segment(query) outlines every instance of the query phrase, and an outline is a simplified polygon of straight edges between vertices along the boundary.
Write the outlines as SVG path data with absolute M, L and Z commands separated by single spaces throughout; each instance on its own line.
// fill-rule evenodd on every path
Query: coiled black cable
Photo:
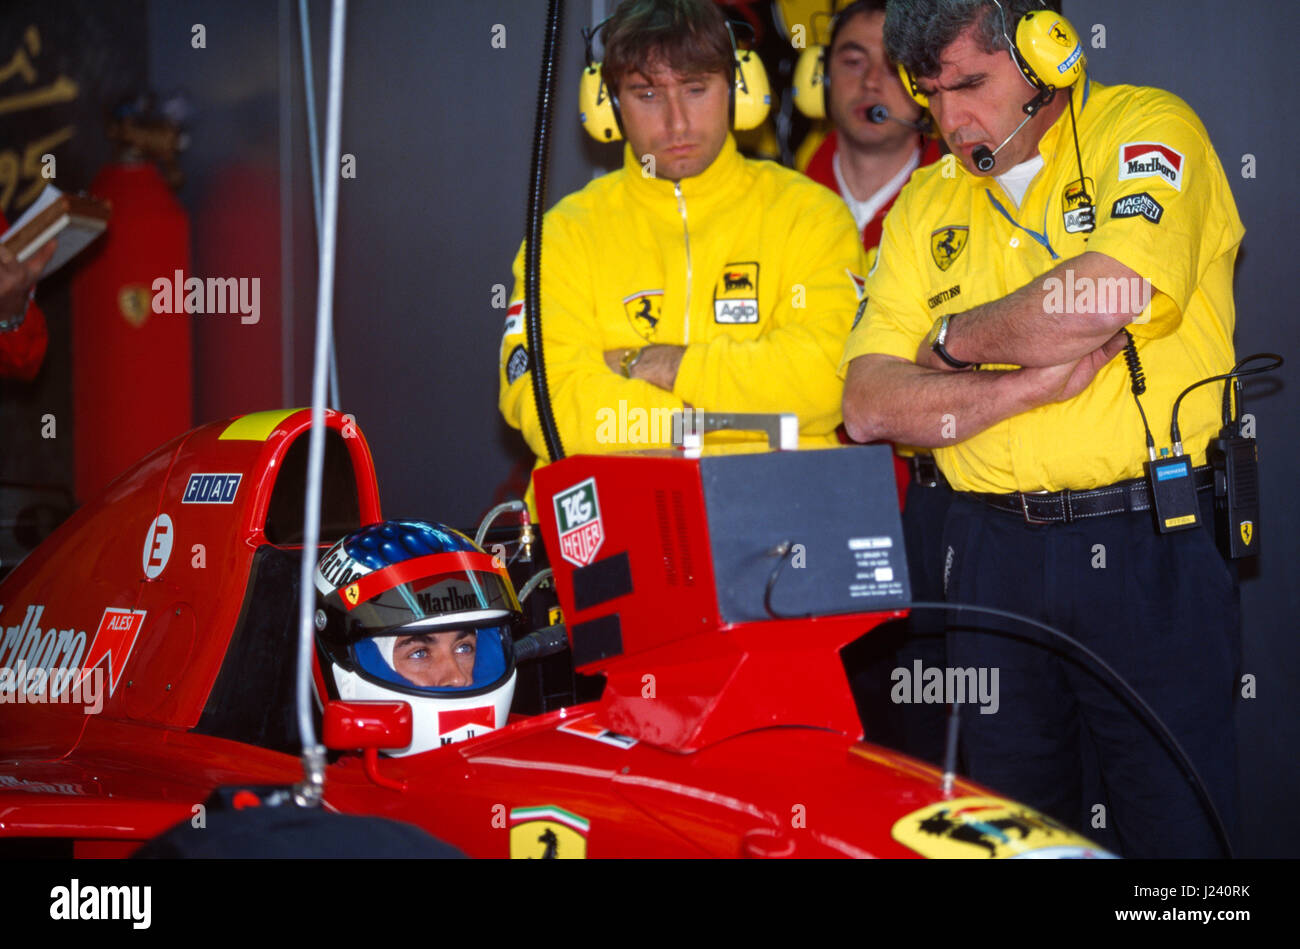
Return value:
M 1150 427 L 1139 397 L 1146 392 L 1145 374 L 1141 366 L 1134 338 L 1127 328 L 1122 330 L 1127 340 L 1123 352 L 1131 382 L 1131 391 L 1142 419 L 1149 456 L 1155 459 L 1155 443 Z
M 534 402 L 550 460 L 557 461 L 565 457 L 560 435 L 555 423 L 546 379 L 541 325 L 540 278 L 543 214 L 547 189 L 547 177 L 551 120 L 556 82 L 557 53 L 563 14 L 563 0 L 549 0 L 547 15 L 528 192 L 524 278 L 526 333 L 531 362 Z

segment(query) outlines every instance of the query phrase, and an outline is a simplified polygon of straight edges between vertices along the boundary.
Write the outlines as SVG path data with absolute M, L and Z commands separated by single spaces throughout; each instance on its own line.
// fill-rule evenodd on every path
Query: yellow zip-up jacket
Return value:
M 801 448 L 836 445 L 835 429 L 841 421 L 842 384 L 836 370 L 859 300 L 863 253 L 851 215 L 835 193 L 776 163 L 744 159 L 729 134 L 719 157 L 701 174 L 677 183 L 648 176 L 627 147 L 623 169 L 601 177 L 558 203 L 544 218 L 541 286 L 547 378 L 556 421 L 566 454 L 599 453 L 670 445 L 669 413 L 686 405 L 709 411 L 794 412 L 799 417 Z M 523 312 L 523 246 L 514 261 L 515 283 L 500 352 L 500 409 L 508 424 L 520 430 L 541 464 L 548 458 L 534 403 Z M 659 343 L 686 346 L 672 393 L 610 371 L 603 351 Z

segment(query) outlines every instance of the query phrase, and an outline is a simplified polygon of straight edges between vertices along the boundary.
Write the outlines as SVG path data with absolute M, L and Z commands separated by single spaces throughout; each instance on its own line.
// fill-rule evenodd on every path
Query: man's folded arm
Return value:
M 552 250 L 549 240 L 543 258 L 543 325 L 548 391 L 565 454 L 617 451 L 619 447 L 664 447 L 671 443 L 671 424 L 664 424 L 670 411 L 684 407 L 681 399 L 646 382 L 623 378 L 610 370 L 603 357 L 601 333 L 589 291 L 583 290 L 583 265 L 572 248 Z M 523 307 L 522 248 L 515 262 L 515 287 L 501 347 L 499 374 L 499 408 L 507 423 L 521 432 L 532 451 L 540 458 L 550 459 L 532 391 L 533 358 L 527 344 Z M 632 408 L 647 409 L 645 426 L 638 428 Z
M 923 368 L 907 360 L 881 354 L 868 354 L 853 359 L 848 365 L 843 398 L 843 413 L 848 434 L 856 441 L 866 442 L 885 439 L 922 448 L 944 447 L 973 436 L 1003 420 L 1040 404 L 1041 398 L 1021 372 L 1012 371 L 944 372 Z
M 1071 362 L 1097 349 L 1144 311 L 1149 287 L 1137 273 L 1115 259 L 1100 253 L 1086 252 L 1061 264 L 1007 296 L 952 316 L 945 348 L 953 358 L 964 362 L 1043 367 Z M 918 350 L 918 365 L 942 371 L 946 366 L 925 346 Z M 1074 304 L 1077 294 L 1088 285 L 1089 312 L 1079 312 Z

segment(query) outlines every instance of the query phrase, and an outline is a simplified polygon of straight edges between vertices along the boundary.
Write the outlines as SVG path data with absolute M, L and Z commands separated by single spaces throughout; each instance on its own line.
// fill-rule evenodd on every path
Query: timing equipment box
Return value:
M 890 447 L 858 446 L 809 451 L 721 454 L 690 460 L 675 452 L 570 457 L 534 473 L 539 519 L 572 641 L 575 667 L 594 672 L 607 660 L 651 649 L 704 631 L 751 623 L 895 610 L 911 599 Z

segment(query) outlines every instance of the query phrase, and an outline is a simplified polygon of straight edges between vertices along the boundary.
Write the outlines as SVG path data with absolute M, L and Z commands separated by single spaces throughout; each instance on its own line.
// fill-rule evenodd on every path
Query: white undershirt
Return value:
M 1034 178 L 1044 165 L 1044 160 L 1041 154 L 1037 153 L 1033 157 L 995 177 L 1015 203 L 1017 207 L 1021 204 L 1029 186 Z
M 909 160 L 900 171 L 877 191 L 863 201 L 858 201 L 852 194 L 841 171 L 840 157 L 838 147 L 832 159 L 834 175 L 842 196 L 849 208 L 860 232 L 871 221 L 882 206 L 895 196 L 912 173 L 919 165 L 921 150 L 917 148 Z

